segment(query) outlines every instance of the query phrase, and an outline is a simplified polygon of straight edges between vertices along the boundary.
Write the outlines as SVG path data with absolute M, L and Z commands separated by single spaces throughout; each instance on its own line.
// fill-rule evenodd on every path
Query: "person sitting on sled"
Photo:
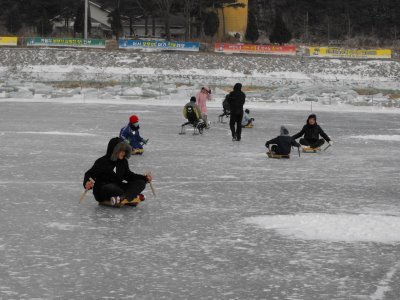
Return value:
M 241 125 L 242 125 L 242 128 L 247 127 L 245 126 L 252 127 L 253 127 L 254 118 L 249 117 L 250 111 L 249 109 L 245 109 L 245 112 L 244 112 Z
M 309 115 L 306 123 L 303 127 L 301 131 L 291 137 L 294 139 L 296 139 L 304 135 L 304 137 L 299 140 L 300 144 L 304 147 L 308 147 L 314 149 L 321 147 L 324 143 L 324 140 L 328 142 L 331 146 L 333 143 L 329 137 L 322 129 L 317 123 L 317 118 L 315 114 Z M 320 134 L 324 138 L 320 140 Z
M 199 125 L 204 125 L 201 129 L 204 129 L 202 128 L 206 126 L 202 118 L 201 117 L 201 112 L 199 107 L 197 106 L 195 97 L 191 97 L 190 101 L 184 106 L 183 111 L 183 116 L 189 121 L 185 123 L 181 126 L 183 127 L 190 124 L 194 126 L 192 127 L 199 128 L 200 130 Z
M 145 189 L 147 183 L 152 181 L 151 175 L 142 175 L 133 173 L 129 168 L 128 159 L 130 157 L 132 149 L 126 142 L 118 137 L 114 137 L 109 141 L 106 154 L 95 161 L 94 165 L 85 173 L 83 183 L 85 190 L 93 189 L 93 194 L 95 198 L 100 204 L 107 205 L 116 205 L 124 203 L 135 206 L 140 202 L 144 200 L 144 196 L 140 193 Z M 93 183 L 90 179 L 94 179 Z
M 120 130 L 120 138 L 121 138 L 127 142 L 132 148 L 133 154 L 141 154 L 144 152 L 143 145 L 148 143 L 148 139 L 141 138 L 139 131 L 140 128 L 139 123 L 139 118 L 135 115 L 131 115 L 133 116 L 130 116 L 128 125 L 127 125 Z
M 280 135 L 277 137 L 266 142 L 265 146 L 274 154 L 279 155 L 289 155 L 291 151 L 291 147 L 300 147 L 300 144 L 295 141 L 289 134 L 288 130 L 285 126 L 281 126 L 280 131 Z M 271 149 L 270 150 L 270 145 L 272 145 Z

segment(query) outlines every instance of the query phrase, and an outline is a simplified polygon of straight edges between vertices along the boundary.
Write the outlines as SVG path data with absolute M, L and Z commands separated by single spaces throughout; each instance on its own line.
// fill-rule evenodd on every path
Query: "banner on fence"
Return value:
M 196 42 L 185 42 L 163 41 L 152 40 L 150 41 L 141 40 L 137 40 L 119 39 L 119 49 L 149 49 L 162 50 L 185 51 L 199 51 L 200 47 L 200 43 Z
M 296 55 L 296 46 L 288 45 L 290 46 L 267 45 L 243 44 L 216 43 L 214 51 L 216 52 L 231 53 L 237 53 L 260 54 L 266 54 L 287 55 Z
M 388 49 L 377 49 L 365 50 L 351 49 L 327 47 L 309 47 L 309 55 L 315 57 L 328 57 L 335 58 L 339 57 L 346 58 L 361 58 L 359 59 L 365 58 L 386 59 L 392 57 L 392 50 Z
M 0 46 L 17 46 L 18 40 L 18 38 L 16 37 L 1 37 L 0 35 Z
M 33 38 L 27 38 L 27 46 L 41 46 L 68 47 L 91 48 L 105 48 L 106 46 L 105 40 L 101 39 L 90 39 L 68 38 L 45 38 L 35 37 Z

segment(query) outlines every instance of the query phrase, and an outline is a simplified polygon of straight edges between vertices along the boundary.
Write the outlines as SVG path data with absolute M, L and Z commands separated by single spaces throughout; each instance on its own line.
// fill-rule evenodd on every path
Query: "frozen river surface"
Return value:
M 277 135 L 281 124 L 285 124 L 293 135 L 305 123 L 307 112 L 253 110 L 257 127 L 244 131 L 241 143 L 232 142 L 227 124 L 215 124 L 202 136 L 178 135 L 182 121 L 181 107 L 91 104 L 0 103 L 0 187 L 2 204 L 0 208 L 0 299 L 326 299 L 400 299 L 400 193 L 399 166 L 400 127 L 398 114 L 347 113 L 323 112 L 318 115 L 321 125 L 334 141 L 334 146 L 322 153 L 298 156 L 295 152 L 290 160 L 272 160 L 265 157 L 265 141 Z M 157 199 L 146 189 L 147 200 L 136 208 L 126 207 L 119 209 L 99 207 L 90 192 L 82 206 L 78 204 L 84 172 L 105 152 L 108 140 L 117 134 L 132 112 L 137 112 L 141 118 L 142 136 L 150 139 L 144 156 L 130 158 L 131 169 L 136 172 L 153 171 Z M 215 121 L 220 110 L 210 110 L 210 118 Z

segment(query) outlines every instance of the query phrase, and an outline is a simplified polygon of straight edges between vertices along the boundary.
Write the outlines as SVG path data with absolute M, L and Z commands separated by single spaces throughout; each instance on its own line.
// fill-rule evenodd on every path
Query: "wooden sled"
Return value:
M 144 149 L 132 149 L 132 153 L 130 154 L 135 155 L 142 155 L 144 153 Z
M 266 152 L 266 153 L 269 158 L 282 159 L 289 159 L 290 157 L 290 155 L 279 155 L 272 152 Z
M 99 202 L 99 205 L 104 206 L 106 206 L 116 208 L 120 208 L 124 206 L 131 206 L 136 207 L 141 201 L 138 197 L 132 200 L 133 201 L 129 201 L 126 199 L 122 200 L 119 204 L 114 205 L 113 206 L 109 200 L 105 201 Z
M 244 126 L 244 128 L 252 128 L 255 126 L 253 124 L 249 124 L 249 125 Z
M 306 148 L 303 148 L 303 153 L 316 153 L 322 150 L 320 149 L 322 148 L 317 147 L 319 148 L 304 147 Z

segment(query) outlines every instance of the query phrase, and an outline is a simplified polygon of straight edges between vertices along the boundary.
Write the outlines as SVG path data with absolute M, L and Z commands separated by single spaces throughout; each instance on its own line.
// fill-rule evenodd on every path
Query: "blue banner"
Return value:
M 152 49 L 161 50 L 184 51 L 199 51 L 200 47 L 200 43 L 196 42 L 185 42 L 163 41 L 151 40 L 149 41 L 141 40 L 137 40 L 119 39 L 119 49 Z

